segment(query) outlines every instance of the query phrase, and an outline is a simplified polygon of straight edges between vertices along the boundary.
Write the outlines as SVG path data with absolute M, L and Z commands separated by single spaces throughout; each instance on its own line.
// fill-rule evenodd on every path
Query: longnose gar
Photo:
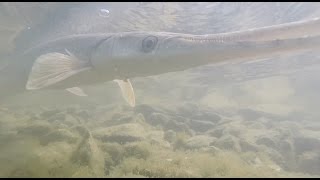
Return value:
M 135 98 L 130 79 L 136 77 L 143 77 L 184 70 L 209 64 L 239 60 L 249 61 L 255 58 L 268 57 L 277 54 L 284 54 L 299 51 L 316 49 L 320 47 L 320 19 L 315 19 L 253 29 L 242 31 L 217 34 L 197 35 L 161 32 L 130 32 L 106 34 L 97 34 L 75 35 L 60 38 L 34 47 L 24 52 L 20 57 L 24 61 L 12 61 L 6 68 L 2 69 L 0 82 L 1 86 L 0 92 L 7 95 L 28 90 L 33 90 L 51 88 L 65 89 L 78 96 L 87 96 L 80 86 L 100 83 L 114 80 L 119 84 L 123 97 L 131 106 L 135 106 Z

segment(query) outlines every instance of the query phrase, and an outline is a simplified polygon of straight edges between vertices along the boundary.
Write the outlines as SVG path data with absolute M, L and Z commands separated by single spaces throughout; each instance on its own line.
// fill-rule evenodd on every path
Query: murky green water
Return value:
M 0 177 L 320 177 L 320 114 L 318 110 L 319 103 L 320 59 L 317 51 L 271 57 L 250 63 L 243 63 L 203 66 L 184 71 L 168 73 L 155 76 L 130 78 L 135 93 L 136 107 L 130 107 L 122 97 L 121 92 L 117 84 L 112 81 L 92 86 L 81 87 L 88 96 L 80 97 L 63 90 L 26 91 L 8 96 L 0 96 Z M 21 86 L 16 80 L 23 80 L 27 77 L 11 78 L 24 70 L 24 58 L 18 55 L 27 49 L 53 39 L 75 34 L 128 32 L 137 31 L 148 31 L 199 34 L 210 34 L 243 30 L 320 17 L 320 3 L 252 3 L 247 2 L 235 3 L 174 3 L 149 3 L 128 2 L 124 3 L 0 3 L 0 73 L 4 72 L 13 59 L 21 61 L 22 71 L 3 73 L 0 79 L 0 94 L 11 79 L 12 91 Z

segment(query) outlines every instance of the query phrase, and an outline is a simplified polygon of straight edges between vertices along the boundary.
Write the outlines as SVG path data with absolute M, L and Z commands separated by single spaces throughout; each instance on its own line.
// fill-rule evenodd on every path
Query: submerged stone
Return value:
M 229 135 L 225 135 L 223 136 L 213 143 L 213 145 L 221 149 L 230 150 L 236 151 L 237 152 L 241 152 L 241 147 L 239 143 L 239 141 L 236 137 Z
M 209 147 L 210 145 L 211 144 L 217 139 L 213 137 L 209 137 L 204 135 L 197 135 L 199 136 L 195 136 L 190 138 L 186 141 L 185 147 L 188 149 L 197 149 L 205 147 Z
M 127 123 L 129 124 L 125 124 L 113 126 L 106 128 L 102 128 L 97 130 L 93 132 L 93 136 L 98 139 L 104 142 L 112 142 L 123 143 L 139 141 L 145 139 L 145 131 L 143 127 L 141 125 L 132 123 Z
M 66 129 L 59 129 L 50 133 L 49 133 L 41 138 L 41 141 L 40 141 L 42 145 L 46 145 L 52 142 L 63 141 L 70 143 L 74 143 L 79 138 L 73 134 L 73 133 Z

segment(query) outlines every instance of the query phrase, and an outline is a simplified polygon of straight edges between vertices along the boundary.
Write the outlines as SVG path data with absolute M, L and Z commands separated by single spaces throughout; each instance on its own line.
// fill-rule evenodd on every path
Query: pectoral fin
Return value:
M 85 93 L 84 92 L 81 88 L 77 87 L 72 87 L 74 88 L 67 88 L 66 90 L 71 93 L 78 96 L 89 96 Z
M 125 79 L 127 80 L 115 80 L 113 81 L 117 82 L 120 87 L 122 94 L 123 98 L 128 102 L 130 106 L 134 107 L 135 105 L 135 97 L 132 85 L 129 79 Z
M 50 86 L 67 78 L 82 71 L 87 70 L 91 68 L 85 62 L 78 59 L 72 54 L 67 50 L 68 55 L 56 52 L 44 54 L 40 56 L 36 59 L 34 63 L 27 82 L 26 87 L 27 90 L 31 90 L 44 88 Z

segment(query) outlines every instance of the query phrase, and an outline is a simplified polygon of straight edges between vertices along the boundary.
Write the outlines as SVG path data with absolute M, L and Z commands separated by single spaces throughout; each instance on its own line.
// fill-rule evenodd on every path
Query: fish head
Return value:
M 137 76 L 140 74 L 141 69 L 150 68 L 150 62 L 156 61 L 159 57 L 158 51 L 159 45 L 164 37 L 158 34 L 154 33 L 134 32 L 128 33 L 122 33 L 116 34 L 112 37 L 105 41 L 100 44 L 95 51 L 92 57 L 92 63 L 96 70 L 101 72 L 111 74 L 105 71 L 111 71 L 114 76 L 119 79 Z
M 115 79 L 123 79 L 133 77 L 137 77 L 154 75 L 169 71 L 174 67 L 181 66 L 181 61 L 175 61 L 178 59 L 187 59 L 194 56 L 201 43 L 196 43 L 186 39 L 186 35 L 162 32 L 129 32 L 127 33 L 123 33 L 115 34 L 114 36 L 103 42 L 98 46 L 92 58 L 92 63 L 96 70 L 109 76 L 112 74 Z

